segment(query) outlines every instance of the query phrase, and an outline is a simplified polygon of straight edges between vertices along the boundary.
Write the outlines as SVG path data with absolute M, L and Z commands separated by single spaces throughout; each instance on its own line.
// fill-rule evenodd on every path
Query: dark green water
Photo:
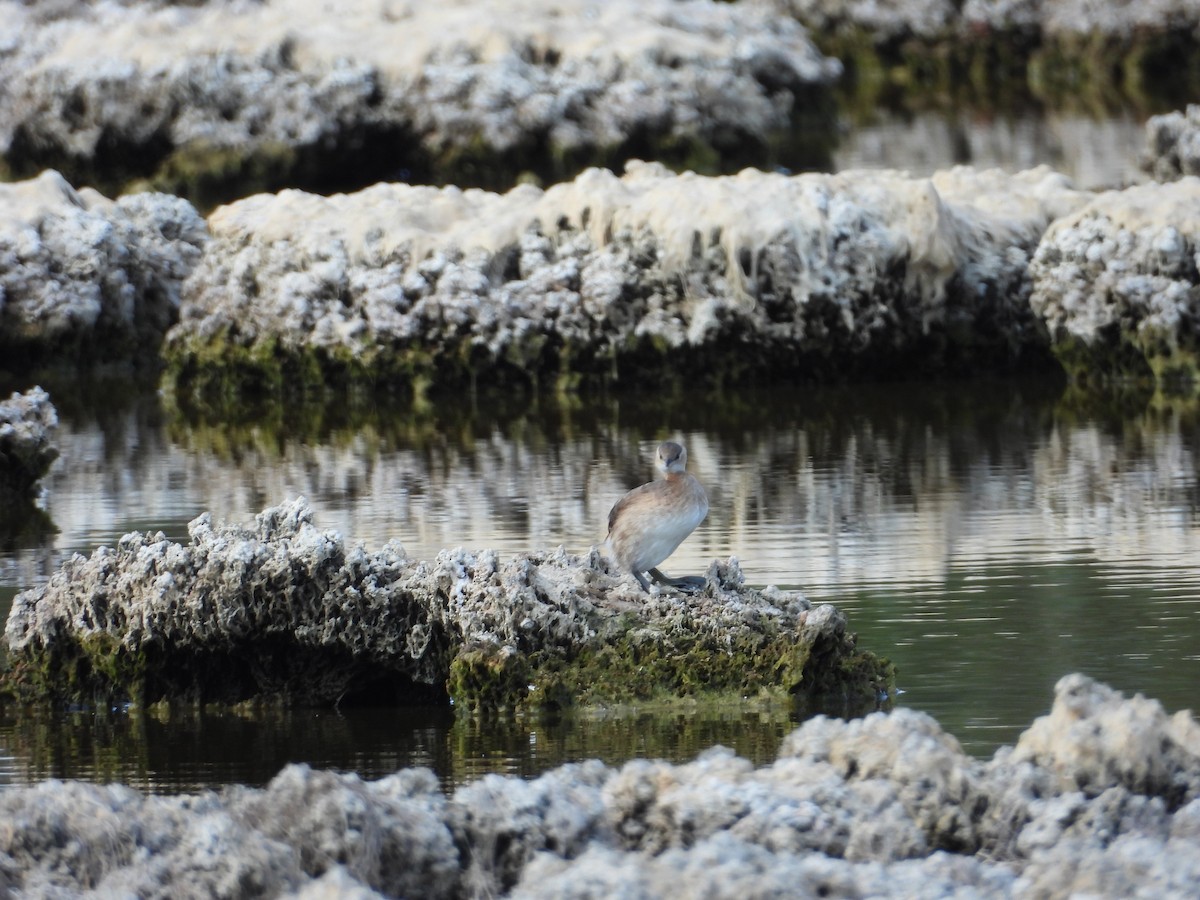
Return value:
M 0 553 L 0 616 L 16 590 L 42 583 L 70 552 L 87 552 L 137 528 L 185 537 L 187 520 L 208 509 L 219 519 L 244 521 L 264 507 L 303 493 L 317 511 L 317 522 L 373 549 L 394 538 L 422 558 L 452 546 L 493 547 L 504 553 L 562 544 L 579 552 L 601 539 L 608 508 L 623 491 L 648 477 L 654 443 L 669 436 L 686 442 L 692 469 L 709 488 L 711 515 L 664 568 L 673 573 L 700 572 L 713 557 L 738 556 L 749 582 L 794 587 L 846 609 L 862 645 L 892 658 L 899 667 L 899 704 L 930 712 L 975 755 L 987 756 L 1047 709 L 1057 677 L 1081 670 L 1122 690 L 1156 696 L 1171 710 L 1190 707 L 1200 674 L 1200 421 L 1195 408 L 1103 410 L 1044 384 L 910 385 L 740 392 L 721 397 L 612 398 L 592 403 L 461 401 L 419 410 L 367 407 L 277 412 L 257 424 L 207 426 L 162 410 L 155 396 L 60 402 L 62 459 L 47 480 L 44 505 L 59 533 L 10 541 Z M 494 771 L 532 775 L 565 761 L 597 756 L 615 764 L 638 755 L 683 760 L 718 742 L 765 762 L 801 715 L 794 710 L 618 711 L 555 722 L 483 723 L 458 720 L 447 710 L 326 710 L 251 715 L 207 713 L 159 718 L 130 711 L 0 712 L 0 785 L 57 776 L 123 781 L 156 791 L 186 790 L 232 782 L 263 783 L 289 760 L 376 775 L 407 765 L 431 765 L 448 786 Z

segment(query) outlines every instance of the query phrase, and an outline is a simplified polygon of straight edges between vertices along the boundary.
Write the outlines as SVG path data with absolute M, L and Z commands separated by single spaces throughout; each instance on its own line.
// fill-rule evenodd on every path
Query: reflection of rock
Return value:
M 645 460 L 654 446 L 638 442 L 658 430 L 683 437 L 714 511 L 665 568 L 672 573 L 701 573 L 711 559 L 737 555 L 749 583 L 798 585 L 813 591 L 877 580 L 880 570 L 901 583 L 945 586 L 958 566 L 996 565 L 1014 545 L 1034 548 L 1036 566 L 1058 559 L 1056 548 L 1085 546 L 1103 566 L 1136 571 L 1145 559 L 1200 559 L 1200 531 L 1193 526 L 1197 456 L 1190 403 L 1178 415 L 1139 408 L 1115 414 L 1055 403 L 1061 388 L 1006 385 L 990 391 L 956 384 L 910 392 L 861 385 L 789 391 L 727 391 L 715 398 L 620 397 L 555 406 L 547 396 L 521 411 L 482 402 L 471 408 L 445 404 L 423 413 L 385 405 L 331 428 L 344 403 L 291 429 L 269 420 L 252 427 L 174 425 L 164 434 L 156 402 L 92 423 L 65 416 L 56 441 L 72 465 L 55 467 L 46 478 L 46 508 L 61 531 L 52 548 L 0 561 L 4 583 L 26 587 L 42 584 L 74 550 L 85 553 L 149 522 L 186 541 L 186 523 L 206 508 L 225 521 L 249 521 L 269 497 L 307 496 L 321 525 L 374 548 L 397 538 L 414 558 L 433 559 L 442 547 L 494 547 L 503 558 L 531 547 L 564 546 L 575 554 L 602 540 L 608 511 L 624 491 L 646 479 Z M 108 508 L 128 511 L 119 520 L 97 515 Z M 1179 576 L 1194 579 L 1197 570 L 1187 565 Z
M 1097 3 L 1090 0 L 768 0 L 785 17 L 794 18 L 808 28 L 821 50 L 845 63 L 851 107 L 867 118 L 885 104 L 906 112 L 913 107 L 972 109 L 976 116 L 990 118 L 1001 109 L 1006 114 L 1028 109 L 1085 110 L 1090 117 L 1103 118 L 1119 108 L 1144 109 L 1162 104 L 1162 98 L 1196 98 L 1197 60 L 1200 55 L 1200 7 L 1192 0 Z
M 658 165 L 631 163 L 624 178 L 599 169 L 543 192 L 528 185 L 503 195 L 393 184 L 328 198 L 291 191 L 249 198 L 216 211 L 209 220 L 215 239 L 185 289 L 185 304 L 166 349 L 180 390 L 197 389 L 216 379 L 224 395 L 244 379 L 258 387 L 319 389 L 338 380 L 453 386 L 497 378 L 554 382 L 630 380 L 645 368 L 715 383 L 768 372 L 773 376 L 1004 368 L 1043 348 L 1026 303 L 1026 262 L 1048 222 L 1087 200 L 1062 177 L 1042 168 L 1017 175 L 956 169 L 922 180 L 887 171 L 792 176 L 751 170 L 724 178 L 674 175 Z
M 47 393 L 38 386 L 24 393 L 15 393 L 6 401 L 0 401 L 0 512 L 0 531 L 8 531 L 13 507 L 27 508 L 34 496 L 37 483 L 60 453 L 50 439 L 58 424 L 57 413 Z
M 1196 259 L 1200 249 L 1200 179 L 1189 177 L 1170 184 L 1148 184 L 1099 195 L 1087 205 L 1053 223 L 1044 236 L 1030 267 L 1033 283 L 1032 308 L 1048 325 L 1057 353 L 1070 373 L 1085 381 L 1113 375 L 1153 376 L 1161 385 L 1197 378 L 1197 314 L 1200 285 Z
M 110 201 L 89 189 L 75 191 L 58 173 L 49 171 L 30 181 L 0 185 L 0 367 L 17 372 L 26 360 L 69 366 L 81 361 L 138 359 L 153 361 L 163 333 L 177 318 L 180 285 L 198 258 L 206 236 L 205 223 L 187 202 L 161 194 L 137 194 Z
M 1145 145 L 1141 160 L 1142 167 L 1158 181 L 1173 181 L 1185 176 L 1200 176 L 1200 105 L 1189 105 L 1185 112 L 1174 112 L 1151 117 L 1145 125 Z
M 1200 14 L 1192 0 L 1156 0 L 1152 2 L 1096 5 L 1085 0 L 948 0 L 881 0 L 872 3 L 861 0 L 770 0 L 818 33 L 857 31 L 880 45 L 913 37 L 927 40 L 951 38 L 982 41 L 996 34 L 1018 37 L 1040 31 L 1046 38 L 1091 35 L 1122 37 L 1128 40 L 1131 34 L 1188 33 L 1200 24 Z
M 1144 139 L 1142 120 L 1131 115 L 1112 114 L 1101 118 L 1067 112 L 1016 112 L 996 117 L 982 116 L 970 107 L 960 109 L 889 113 L 875 109 L 869 121 L 856 125 L 834 151 L 835 169 L 887 167 L 900 158 L 906 170 L 917 176 L 965 163 L 980 169 L 997 167 L 1012 172 L 1046 164 L 1068 176 L 1077 187 L 1089 190 L 1108 189 L 1140 180 L 1136 157 Z
M 335 14 L 307 0 L 279 0 L 239 4 L 213 1 L 182 4 L 55 3 L 56 20 L 45 24 L 37 6 L 0 2 L 9 51 L 0 58 L 0 147 L 14 164 L 82 168 L 93 183 L 150 174 L 158 187 L 191 196 L 206 192 L 227 198 L 301 182 L 356 188 L 406 171 L 440 182 L 510 184 L 516 173 L 537 167 L 574 169 L 579 159 L 599 161 L 655 151 L 689 164 L 748 161 L 768 154 L 768 139 L 820 108 L 841 66 L 817 53 L 802 27 L 757 4 L 662 0 L 526 0 L 496 8 L 470 0 L 423 3 L 343 2 Z
M 347 548 L 339 534 L 315 530 L 307 504 L 300 501 L 261 512 L 254 529 L 214 528 L 206 514 L 191 523 L 188 546 L 133 532 L 111 548 L 69 560 L 48 585 L 16 596 L 6 630 L 13 667 L 9 688 L 24 695 L 84 701 L 98 694 L 148 701 L 184 699 L 234 702 L 254 697 L 304 704 L 352 698 L 439 700 L 448 694 L 462 708 L 550 707 L 726 692 L 844 698 L 851 706 L 870 701 L 891 680 L 888 664 L 856 649 L 844 616 L 831 606 L 811 608 L 800 594 L 744 589 L 736 562 L 710 565 L 706 587 L 697 597 L 645 596 L 611 575 L 598 555 L 522 554 L 502 564 L 494 552 L 446 551 L 432 563 L 410 561 L 396 544 L 370 556 L 361 546 Z
M 850 722 L 818 718 L 794 731 L 774 763 L 758 768 L 720 748 L 681 765 L 638 759 L 614 769 L 595 761 L 564 766 L 529 782 L 491 774 L 444 797 L 426 770 L 406 770 L 374 782 L 291 765 L 262 790 L 234 787 L 219 795 L 177 798 L 145 796 L 123 787 L 52 782 L 0 792 L 0 849 L 12 887 L 30 894 L 91 888 L 103 893 L 189 890 L 199 876 L 204 889 L 251 882 L 267 896 L 298 889 L 313 897 L 375 890 L 387 895 L 556 897 L 660 896 L 1189 896 L 1200 876 L 1200 753 L 1196 724 L 1186 713 L 1168 719 L 1156 702 L 1124 698 L 1079 675 L 1061 680 L 1052 712 L 987 764 L 973 760 L 926 715 L 902 710 Z

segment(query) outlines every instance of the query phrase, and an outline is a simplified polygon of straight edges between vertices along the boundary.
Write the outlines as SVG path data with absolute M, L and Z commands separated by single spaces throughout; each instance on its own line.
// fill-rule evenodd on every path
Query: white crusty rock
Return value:
M 0 13 L 0 152 L 54 154 L 92 162 L 115 145 L 148 155 L 173 150 L 300 148 L 360 143 L 372 132 L 390 134 L 395 168 L 410 165 L 416 147 L 430 156 L 552 147 L 558 153 L 619 146 L 633 135 L 718 142 L 732 135 L 759 141 L 790 123 L 801 93 L 830 84 L 841 65 L 818 54 L 799 23 L 779 18 L 761 2 L 730 4 L 706 0 L 520 0 L 498 6 L 463 0 L 437 2 L 350 0 L 332 8 L 305 0 L 171 4 L 63 3 L 56 18 L 47 22 L 37 6 L 4 0 Z
M 913 36 L 930 39 L 943 38 L 952 32 L 958 18 L 958 5 L 952 0 L 773 0 L 780 9 L 802 22 L 819 35 L 851 30 L 863 32 L 878 44 Z
M 390 897 L 449 898 L 459 896 L 460 862 L 446 800 L 433 773 L 427 769 L 403 770 L 369 784 L 356 775 L 312 770 L 305 766 L 288 766 L 261 791 L 233 787 L 225 797 L 233 818 L 242 826 L 279 845 L 292 848 L 299 866 L 309 876 L 321 878 L 340 870 L 339 879 L 349 879 L 351 884 L 365 885 Z
M 1054 36 L 1097 34 L 1127 38 L 1131 35 L 1173 32 L 1184 34 L 1193 33 L 1200 24 L 1200 7 L 1191 0 L 1142 0 L 1127 2 L 1097 4 L 1088 0 L 1018 0 L 1016 5 L 1032 4 L 1039 10 L 1041 28 L 1044 33 Z M 985 8 L 994 7 L 1005 9 L 1013 5 L 1013 0 L 984 0 L 980 5 Z
M 1185 176 L 1200 176 L 1200 105 L 1189 105 L 1184 112 L 1177 111 L 1150 117 L 1145 126 L 1145 145 L 1141 158 L 1141 165 L 1155 180 L 1164 182 L 1173 181 Z
M 887 171 L 789 176 L 749 169 L 723 178 L 671 173 L 661 165 L 630 162 L 623 177 L 598 168 L 546 190 L 524 185 L 505 194 L 384 183 L 354 194 L 325 197 L 294 191 L 255 196 L 216 210 L 208 220 L 214 239 L 186 286 L 180 324 L 171 332 L 167 354 L 176 360 L 213 359 L 213 341 L 228 355 L 262 345 L 384 366 L 399 357 L 419 368 L 465 359 L 471 375 L 506 366 L 536 375 L 574 367 L 606 373 L 639 346 L 686 361 L 737 356 L 740 366 L 773 365 L 772 371 L 832 368 L 842 373 L 919 359 L 929 366 L 1011 361 L 1040 342 L 1027 302 L 1027 261 L 1048 223 L 1089 199 L 1045 167 L 1015 175 L 959 167 L 924 179 Z
M 944 732 L 932 717 L 903 708 L 888 716 L 871 716 L 846 723 L 818 718 L 808 728 L 794 732 L 782 744 L 779 755 L 831 767 L 850 785 L 888 782 L 907 818 L 919 829 L 919 846 L 960 851 L 975 851 L 985 841 L 977 823 L 988 802 L 979 780 L 980 773 L 963 764 L 963 752 L 956 739 Z M 883 843 L 878 837 L 872 846 L 875 854 Z M 896 832 L 881 828 L 884 835 Z
M 1200 799 L 1200 727 L 1187 711 L 1169 717 L 1158 702 L 1139 695 L 1127 699 L 1118 692 L 1081 675 L 1068 675 L 1059 682 L 1051 714 L 1037 720 L 1020 738 L 1009 761 L 1015 765 L 1028 760 L 1055 778 L 1059 792 L 1078 791 L 1091 798 L 1117 786 L 1138 795 L 1161 798 L 1171 810 Z
M 233 702 L 254 698 L 297 704 L 330 703 L 362 690 L 393 691 L 389 699 L 446 700 L 447 693 L 462 707 L 483 709 L 599 703 L 694 691 L 829 693 L 874 703 L 875 691 L 889 686 L 890 666 L 856 647 L 844 616 L 810 604 L 800 593 L 746 588 L 736 561 L 710 563 L 703 590 L 694 595 L 645 595 L 594 550 L 582 558 L 563 551 L 524 553 L 502 562 L 494 551 L 443 550 L 433 562 L 412 561 L 395 542 L 372 554 L 312 525 L 312 512 L 303 498 L 260 512 L 254 527 L 214 526 L 206 513 L 190 523 L 188 544 L 171 542 L 162 534 L 129 533 L 116 544 L 67 561 L 45 586 L 16 595 L 5 631 L 12 668 L 1 679 L 15 693 L 43 699 L 78 700 L 100 694 L 146 702 L 165 700 Z M 612 649 L 613 644 L 638 648 L 639 659 Z
M 0 185 L 0 346 L 9 362 L 15 358 L 71 365 L 79 359 L 118 360 L 152 354 L 178 313 L 180 285 L 198 259 L 207 235 L 205 222 L 187 201 L 161 194 L 133 194 L 112 202 L 91 189 L 74 190 L 58 172 L 48 171 L 31 180 Z
M 1191 896 L 1200 873 L 1200 802 L 1191 786 L 1169 803 L 1158 792 L 1164 783 L 1191 783 L 1197 769 L 1189 714 L 1167 717 L 1153 700 L 1127 699 L 1081 675 L 1061 679 L 1052 712 L 987 764 L 971 758 L 926 715 L 911 712 L 875 713 L 860 721 L 816 718 L 793 731 L 776 762 L 759 768 L 719 747 L 681 765 L 637 758 L 615 768 L 595 760 L 563 766 L 530 780 L 492 774 L 443 795 L 428 769 L 405 770 L 374 782 L 292 764 L 261 789 L 237 786 L 193 797 L 147 797 L 125 787 L 53 782 L 0 791 L 0 877 L 21 896 L 70 895 L 89 890 L 106 895 L 363 897 L 386 896 L 564 898 L 785 898 L 804 896 L 925 898 Z M 1145 728 L 1146 740 L 1105 739 L 1101 731 Z M 1164 781 L 1126 776 L 1147 767 L 1178 770 Z M 957 850 L 946 849 L 940 822 L 956 822 Z M 1085 790 L 1076 790 L 1083 772 L 1096 774 Z M 1000 823 L 996 809 L 1022 811 Z
M 1053 341 L 1071 351 L 1078 343 L 1100 353 L 1120 354 L 1132 348 L 1144 369 L 1162 375 L 1194 354 L 1200 287 L 1197 265 L 1200 258 L 1200 178 L 1187 177 L 1170 184 L 1152 183 L 1099 194 L 1091 202 L 1054 222 L 1044 235 L 1030 266 L 1033 288 L 1030 300 L 1033 311 L 1045 322 Z
M 50 400 L 49 394 L 40 387 L 35 387 L 23 393 L 14 392 L 7 401 L 0 401 L 0 503 L 6 506 L 30 500 L 39 479 L 46 473 L 59 454 L 51 439 L 58 424 L 57 412 Z

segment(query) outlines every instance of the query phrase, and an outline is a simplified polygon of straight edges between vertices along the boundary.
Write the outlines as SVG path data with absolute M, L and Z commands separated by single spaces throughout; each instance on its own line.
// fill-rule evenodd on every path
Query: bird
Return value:
M 648 571 L 655 580 L 674 587 L 695 589 L 703 584 L 703 578 L 693 577 L 670 579 L 657 570 L 656 566 L 669 557 L 706 517 L 709 509 L 707 494 L 698 480 L 686 471 L 687 453 L 681 444 L 667 440 L 659 445 L 656 455 L 656 467 L 664 476 L 635 488 L 623 496 L 609 512 L 606 545 L 610 553 L 622 568 L 632 573 L 644 591 L 650 592 L 650 584 L 645 575 Z

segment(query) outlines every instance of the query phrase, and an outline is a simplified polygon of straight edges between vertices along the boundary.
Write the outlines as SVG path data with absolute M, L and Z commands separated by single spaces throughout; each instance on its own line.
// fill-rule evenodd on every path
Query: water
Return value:
M 710 490 L 711 516 L 663 568 L 672 573 L 700 572 L 713 557 L 738 556 L 750 584 L 792 587 L 845 608 L 863 646 L 890 657 L 899 667 L 900 705 L 930 712 L 975 755 L 986 756 L 1047 710 L 1056 678 L 1080 670 L 1127 692 L 1144 692 L 1173 710 L 1191 706 L 1200 675 L 1200 420 L 1193 409 L 1091 412 L 1052 384 L 985 384 L 780 389 L 715 397 L 609 398 L 590 403 L 468 401 L 419 411 L 379 407 L 245 425 L 204 425 L 163 411 L 155 395 L 62 406 L 61 460 L 47 479 L 44 504 L 59 533 L 0 551 L 0 616 L 16 590 L 42 583 L 72 551 L 86 553 L 130 530 L 159 530 L 185 540 L 187 521 L 207 509 L 218 519 L 246 521 L 264 507 L 303 493 L 317 511 L 316 523 L 374 548 L 398 538 L 413 556 L 431 557 L 447 546 L 492 547 L 505 554 L 561 544 L 580 552 L 602 538 L 608 508 L 623 491 L 648 477 L 655 443 L 670 436 L 686 442 L 691 468 Z M 263 783 L 290 760 L 376 776 L 405 765 L 431 765 L 448 787 L 493 771 L 529 776 L 566 761 L 597 756 L 615 764 L 636 755 L 685 760 L 717 742 L 764 763 L 801 715 L 792 710 L 616 710 L 552 722 L 470 722 L 442 710 L 320 710 L 256 714 L 209 711 L 157 717 L 129 710 L 0 711 L 0 785 L 57 776 L 121 781 L 156 791 L 192 790 L 229 782 Z
M 1104 190 L 1147 180 L 1139 165 L 1139 156 L 1145 145 L 1144 123 L 1149 114 L 1120 111 L 1099 118 L 1065 111 L 1027 112 L 985 115 L 976 110 L 898 112 L 876 109 L 869 121 L 845 124 L 841 139 L 833 154 L 834 170 L 903 168 L 915 176 L 924 176 L 962 164 L 980 169 L 999 168 L 1013 173 L 1045 164 L 1069 177 L 1079 189 Z

